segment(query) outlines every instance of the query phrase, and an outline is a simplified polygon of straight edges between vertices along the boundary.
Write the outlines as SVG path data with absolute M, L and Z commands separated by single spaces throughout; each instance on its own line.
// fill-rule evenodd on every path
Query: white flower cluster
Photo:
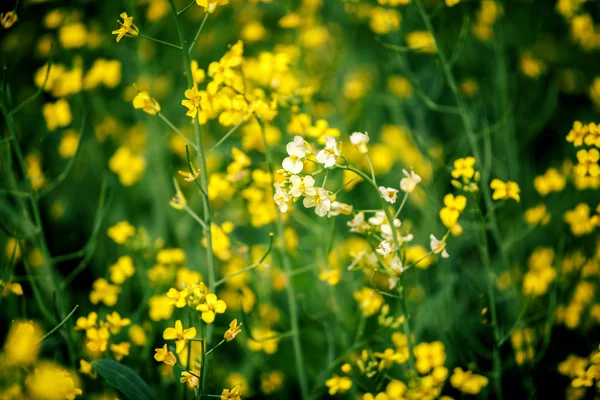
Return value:
M 307 208 L 314 208 L 317 215 L 330 217 L 342 214 L 349 215 L 352 211 L 352 206 L 336 201 L 333 193 L 321 187 L 316 187 L 314 177 L 308 174 L 301 175 L 307 158 L 314 153 L 309 143 L 300 136 L 295 136 L 293 140 L 286 145 L 287 157 L 282 161 L 282 166 L 288 177 L 282 184 L 273 183 L 275 189 L 274 200 L 282 213 L 288 212 L 290 202 L 295 202 L 303 197 L 303 205 Z M 316 162 L 322 164 L 324 168 L 330 168 L 336 165 L 336 159 L 340 154 L 336 140 L 330 136 L 325 136 L 325 147 L 316 154 Z

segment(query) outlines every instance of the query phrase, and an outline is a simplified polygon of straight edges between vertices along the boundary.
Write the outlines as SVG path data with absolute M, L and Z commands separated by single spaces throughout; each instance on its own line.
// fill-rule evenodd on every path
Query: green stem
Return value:
M 175 48 L 179 50 L 182 50 L 182 47 L 174 44 L 157 39 L 140 33 L 138 36 L 145 39 L 152 41 Z
M 252 270 L 256 268 L 261 265 L 271 251 L 272 250 L 273 238 L 274 237 L 273 233 L 270 233 L 270 239 L 269 244 L 267 249 L 261 258 L 255 263 L 220 280 L 214 283 L 215 288 L 226 282 L 234 277 Z
M 300 339 L 298 332 L 299 332 L 298 313 L 295 297 L 294 287 L 290 279 L 286 287 L 288 305 L 290 316 L 291 330 L 296 333 L 293 337 L 293 346 L 296 369 L 300 386 L 301 398 L 304 400 L 308 399 L 308 388 L 304 364 Z M 292 271 L 290 259 L 285 247 L 285 233 L 281 214 L 277 208 L 277 217 L 275 223 L 279 240 L 278 246 L 285 273 L 289 275 Z M 275 175 L 273 169 L 273 156 L 270 148 L 268 144 L 264 128 L 259 122 L 260 127 L 263 138 L 265 151 L 266 159 L 273 183 L 275 181 Z
M 172 124 L 170 120 L 165 117 L 162 113 L 158 113 L 157 115 L 174 131 L 182 137 L 183 137 L 186 142 L 193 148 L 197 150 L 195 143 L 191 140 Z
M 195 45 L 195 44 L 199 37 L 208 18 L 210 14 L 208 13 L 206 13 L 204 18 L 203 19 L 198 31 L 197 32 L 187 52 L 188 54 L 189 55 L 193 49 Z
M 245 117 L 227 133 L 210 149 L 206 152 L 209 154 L 216 150 L 217 146 L 218 147 L 224 142 L 246 121 L 246 117 Z
M 37 344 L 39 345 L 43 342 L 58 330 L 62 327 L 75 312 L 79 306 L 77 304 L 70 313 L 55 327 L 49 332 L 40 339 Z

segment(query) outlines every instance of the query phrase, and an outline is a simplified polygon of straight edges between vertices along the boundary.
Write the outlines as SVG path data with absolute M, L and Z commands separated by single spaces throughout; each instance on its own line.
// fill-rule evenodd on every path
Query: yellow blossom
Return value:
M 123 284 L 127 278 L 131 277 L 135 273 L 135 269 L 132 258 L 129 256 L 121 256 L 117 261 L 117 262 L 109 267 L 110 280 L 116 284 Z
M 183 383 L 187 383 L 188 387 L 191 389 L 197 388 L 199 385 L 200 381 L 199 379 L 200 375 L 200 371 L 199 369 L 195 369 L 191 371 L 183 371 L 181 374 L 180 382 Z
M 90 293 L 90 300 L 93 304 L 97 304 L 101 302 L 110 307 L 114 306 L 117 302 L 118 298 L 118 294 L 120 293 L 121 289 L 119 286 L 111 284 L 104 278 L 98 278 L 93 284 L 93 289 Z
M 221 400 L 240 400 L 240 385 L 235 385 L 231 390 L 227 389 L 224 389 L 220 397 Z
M 200 6 L 204 8 L 205 12 L 211 14 L 216 10 L 217 6 L 219 6 L 224 5 L 229 3 L 229 0 L 196 0 L 196 3 Z
M 128 239 L 134 236 L 136 232 L 136 228 L 130 224 L 126 221 L 120 221 L 114 225 L 109 228 L 107 232 L 109 237 L 118 244 L 122 245 L 126 243 Z
M 117 361 L 121 361 L 123 357 L 129 355 L 129 351 L 131 346 L 131 344 L 127 342 L 121 342 L 123 343 L 116 344 L 112 344 L 110 345 L 110 349 L 113 353 L 115 358 Z
M 106 316 L 106 320 L 109 324 L 109 328 L 112 334 L 118 334 L 122 328 L 130 325 L 132 321 L 128 318 L 122 318 L 117 311 L 114 311 Z
M 470 371 L 464 371 L 460 368 L 455 368 L 453 374 L 450 379 L 452 386 L 460 390 L 461 392 L 474 395 L 479 394 L 483 388 L 487 385 L 489 381 L 486 377 L 479 375 L 475 374 Z
M 161 362 L 171 367 L 172 367 L 177 363 L 177 359 L 175 355 L 167 349 L 167 345 L 166 344 L 161 348 L 156 348 L 154 357 L 156 361 Z
M 133 100 L 133 105 L 135 109 L 141 109 L 148 114 L 153 115 L 157 115 L 161 110 L 160 104 L 152 97 L 145 91 L 140 91 Z
M 79 136 L 74 130 L 69 130 L 64 133 L 60 143 L 58 151 L 59 155 L 63 158 L 69 158 L 74 156 L 76 152 L 79 145 L 79 140 L 80 140 Z
M 35 368 L 26 378 L 25 382 L 30 396 L 34 399 L 60 400 L 61 399 L 74 400 L 77 396 L 82 394 L 82 390 L 76 386 L 73 376 L 66 370 L 54 363 L 45 361 L 37 364 Z
M 93 379 L 97 378 L 97 372 L 93 370 L 92 364 L 89 362 L 81 358 L 80 363 L 80 367 L 79 371 L 83 374 L 87 375 Z
M 520 203 L 520 189 L 517 183 L 510 181 L 504 182 L 498 179 L 493 179 L 490 184 L 490 188 L 494 190 L 492 197 L 495 200 L 507 200 L 511 198 Z
M 229 329 L 225 332 L 224 337 L 227 341 L 231 341 L 241 332 L 241 328 L 242 324 L 240 323 L 238 326 L 237 319 L 235 319 L 229 324 Z
M 42 339 L 42 331 L 40 327 L 37 323 L 30 321 L 16 321 L 11 324 L 5 340 L 4 349 L 4 359 L 7 364 L 12 365 L 30 365 L 36 361 L 39 353 L 40 347 L 39 341 Z
M 168 340 L 177 340 L 176 345 L 176 352 L 180 354 L 186 345 L 188 340 L 196 338 L 196 328 L 194 327 L 184 329 L 181 320 L 177 320 L 175 323 L 175 327 L 170 327 L 165 329 L 163 333 L 163 339 Z
M 384 303 L 382 295 L 370 288 L 365 287 L 354 292 L 353 296 L 358 303 L 361 311 L 364 316 L 368 317 L 378 312 L 381 307 Z
M 124 12 L 119 15 L 123 21 L 118 20 L 120 27 L 118 30 L 112 31 L 112 34 L 118 35 L 116 39 L 117 43 L 125 36 L 132 37 L 137 37 L 139 34 L 139 30 L 137 26 L 133 22 L 133 17 L 128 17 L 127 13 Z
M 18 17 L 15 11 L 9 11 L 5 13 L 0 13 L 0 24 L 4 29 L 8 29 L 12 27 L 18 20 Z
M 325 383 L 328 388 L 328 393 L 333 396 L 338 393 L 344 393 L 351 389 L 353 383 L 351 379 L 347 377 L 341 377 L 333 374 L 332 378 L 328 379 Z
M 204 303 L 197 306 L 196 309 L 202 313 L 201 317 L 203 321 L 209 324 L 214 322 L 216 314 L 221 314 L 225 312 L 227 308 L 227 304 L 223 300 L 219 300 L 215 294 L 210 293 L 206 295 Z

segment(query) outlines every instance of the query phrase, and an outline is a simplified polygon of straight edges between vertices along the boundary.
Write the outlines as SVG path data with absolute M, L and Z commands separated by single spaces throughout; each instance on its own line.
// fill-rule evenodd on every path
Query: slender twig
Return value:
M 182 137 L 190 146 L 196 150 L 197 150 L 197 148 L 193 141 L 191 140 L 177 128 L 173 125 L 169 119 L 165 117 L 163 113 L 158 113 L 157 115 L 174 131 Z
M 210 149 L 207 151 L 207 155 L 214 151 L 234 133 L 246 120 L 247 116 L 244 116 L 238 124 L 237 124 L 227 133 Z
M 195 4 L 196 4 L 196 0 L 192 0 L 190 4 L 189 4 L 184 8 L 181 10 L 177 12 L 177 16 L 179 16 L 189 9 L 190 8 Z
M 53 48 L 53 43 L 50 48 L 48 61 L 47 62 L 47 68 L 45 77 L 43 83 L 34 94 L 17 106 L 9 114 L 14 115 L 28 104 L 33 101 L 38 97 L 39 97 L 45 88 L 49 78 L 50 72 L 52 66 Z
M 41 338 L 37 343 L 37 345 L 41 344 L 43 342 L 62 327 L 75 312 L 79 306 L 77 304 L 70 313 L 56 326 L 50 331 Z
M 179 50 L 182 50 L 182 47 L 177 45 L 148 36 L 140 33 L 138 36 L 145 39 L 152 41 L 175 48 Z
M 195 45 L 195 44 L 199 37 L 208 18 L 210 14 L 208 13 L 206 13 L 198 30 L 188 50 L 187 51 L 188 55 L 191 53 Z
M 214 283 L 215 288 L 226 282 L 234 277 L 252 270 L 256 268 L 262 264 L 262 263 L 270 253 L 272 249 L 274 234 L 270 233 L 269 237 L 270 237 L 268 248 L 258 261 L 255 263 L 220 280 Z

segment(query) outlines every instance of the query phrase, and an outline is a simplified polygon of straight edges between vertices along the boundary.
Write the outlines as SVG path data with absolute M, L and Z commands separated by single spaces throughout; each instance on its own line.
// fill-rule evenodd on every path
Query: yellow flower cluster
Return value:
M 502 16 L 503 12 L 503 7 L 494 0 L 482 0 L 480 10 L 477 11 L 475 24 L 472 26 L 472 31 L 479 40 L 487 41 L 493 38 L 493 26 L 496 20 Z
M 534 361 L 535 353 L 534 330 L 526 328 L 524 329 L 518 329 L 514 331 L 511 335 L 511 341 L 513 348 L 515 352 L 515 360 L 518 365 L 522 365 L 527 362 L 530 363 Z
M 568 329 L 575 329 L 580 326 L 582 322 L 588 322 L 598 321 L 598 307 L 588 307 L 593 302 L 596 291 L 596 284 L 588 281 L 579 281 L 575 287 L 569 304 L 559 306 L 556 311 L 556 322 L 564 324 Z M 583 318 L 585 313 L 589 313 L 591 318 Z
M 571 380 L 571 386 L 575 388 L 588 388 L 600 385 L 600 349 L 596 349 L 586 358 L 570 354 L 565 361 L 559 364 L 558 369 L 559 373 L 570 378 Z
M 453 373 L 450 379 L 451 385 L 459 390 L 464 393 L 474 395 L 479 394 L 483 388 L 487 386 L 489 381 L 488 378 L 481 375 L 475 374 L 471 371 L 464 371 L 459 367 L 454 369 Z
M 534 187 L 538 193 L 542 196 L 546 196 L 553 192 L 560 192 L 565 188 L 566 184 L 566 178 L 558 170 L 554 168 L 550 168 L 542 175 L 536 176 L 533 181 Z
M 117 175 L 121 183 L 125 186 L 131 186 L 141 179 L 143 173 L 146 166 L 146 162 L 143 156 L 133 151 L 128 146 L 120 146 L 109 160 L 109 169 Z
M 588 205 L 584 203 L 579 203 L 574 209 L 566 211 L 564 215 L 564 221 L 569 224 L 571 231 L 574 236 L 581 236 L 591 234 L 600 223 L 600 216 L 591 214 L 592 211 Z
M 453 178 L 452 185 L 458 189 L 468 192 L 474 192 L 478 191 L 477 183 L 480 181 L 480 173 L 475 168 L 476 159 L 473 157 L 457 158 L 453 164 L 454 169 L 450 172 Z
M 129 354 L 131 343 L 129 342 L 110 343 L 111 335 L 117 336 L 123 328 L 131 324 L 130 318 L 122 318 L 118 312 L 114 311 L 106 316 L 106 320 L 99 320 L 97 312 L 91 312 L 87 317 L 83 316 L 78 318 L 76 322 L 75 330 L 85 330 L 85 346 L 86 354 L 92 358 L 100 358 L 109 348 L 116 360 L 120 360 Z M 91 373 L 91 369 L 85 360 L 81 361 L 82 370 Z
M 523 294 L 530 296 L 541 296 L 548 292 L 550 284 L 554 281 L 556 274 L 555 268 L 553 266 L 555 254 L 552 248 L 537 248 L 531 255 L 528 262 L 528 270 L 523 279 Z

